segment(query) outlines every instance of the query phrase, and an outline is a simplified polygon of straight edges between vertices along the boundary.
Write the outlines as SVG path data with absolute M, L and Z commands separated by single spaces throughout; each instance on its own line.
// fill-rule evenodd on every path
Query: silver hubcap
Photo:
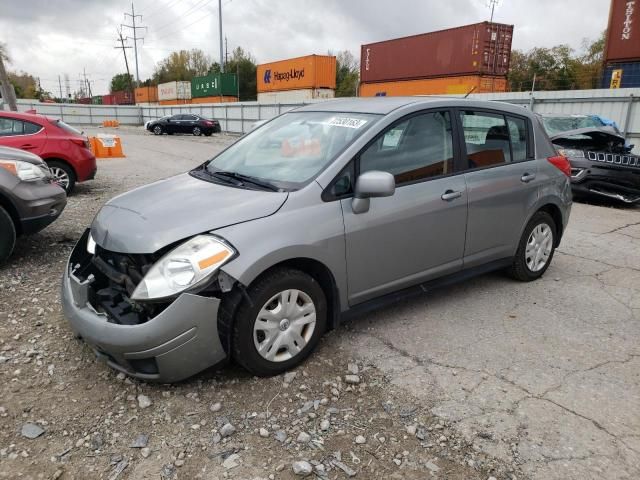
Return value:
M 199 136 L 201 134 L 201 130 L 200 129 L 196 127 L 195 129 L 194 127 L 193 133 L 194 135 Z
M 526 263 L 529 269 L 533 272 L 537 272 L 544 268 L 548 261 L 553 247 L 553 234 L 551 229 L 548 225 L 543 223 L 536 226 L 531 233 L 527 242 L 525 257 Z
M 156 126 L 154 129 L 154 133 L 159 135 L 160 134 L 162 130 L 161 131 L 161 127 Z
M 261 309 L 254 324 L 254 344 L 259 354 L 267 360 L 274 362 L 280 362 L 288 360 L 300 353 L 311 339 L 315 329 L 316 317 L 315 305 L 309 295 L 299 290 L 292 289 L 283 291 L 273 296 Z
M 52 172 L 54 182 L 66 190 L 69 185 L 69 177 L 67 173 L 62 169 L 58 167 L 51 167 L 48 169 Z

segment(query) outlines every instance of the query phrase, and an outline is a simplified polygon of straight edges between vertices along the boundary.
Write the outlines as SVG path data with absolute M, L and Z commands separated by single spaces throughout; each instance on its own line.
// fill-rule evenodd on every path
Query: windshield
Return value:
M 546 117 L 542 117 L 544 126 L 548 134 L 551 136 L 564 132 L 584 128 L 599 128 L 603 127 L 603 123 L 594 117 L 588 116 Z
M 210 174 L 222 171 L 260 179 L 282 188 L 298 188 L 318 174 L 342 150 L 371 126 L 380 116 L 367 114 L 324 112 L 291 112 L 278 117 L 247 135 L 211 161 L 205 167 Z

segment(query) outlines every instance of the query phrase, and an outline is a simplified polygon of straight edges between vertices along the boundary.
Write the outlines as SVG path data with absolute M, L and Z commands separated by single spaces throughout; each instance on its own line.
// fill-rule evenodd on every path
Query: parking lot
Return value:
M 320 348 L 293 378 L 254 379 L 235 366 L 220 372 L 207 372 L 179 385 L 149 385 L 123 378 L 96 361 L 88 348 L 71 336 L 59 304 L 59 279 L 72 246 L 105 201 L 129 189 L 193 168 L 238 137 L 151 136 L 139 128 L 119 129 L 127 159 L 100 160 L 97 180 L 78 186 L 61 218 L 41 233 L 19 241 L 12 259 L 0 271 L 0 478 L 128 478 L 295 478 L 292 462 L 310 461 L 318 477 L 489 479 L 636 479 L 640 474 L 640 208 L 574 203 L 570 225 L 549 270 L 540 281 L 524 284 L 495 273 L 409 299 L 358 317 L 326 336 Z M 22 428 L 31 422 L 45 431 L 35 439 L 26 438 Z M 344 375 L 358 369 L 359 384 L 345 384 Z

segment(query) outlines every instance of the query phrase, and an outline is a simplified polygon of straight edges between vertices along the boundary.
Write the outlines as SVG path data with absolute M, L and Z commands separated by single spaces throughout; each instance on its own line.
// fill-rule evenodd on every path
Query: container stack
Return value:
M 166 105 L 191 104 L 191 81 L 173 81 L 157 85 L 158 99 L 160 105 Z
M 609 20 L 604 56 L 605 63 L 602 88 L 629 88 L 640 87 L 640 3 L 627 0 L 612 0 L 610 9 Z
M 191 103 L 225 103 L 238 101 L 238 83 L 237 76 L 232 73 L 218 73 L 199 77 L 194 77 L 191 81 Z
M 336 56 L 308 55 L 310 56 L 301 57 L 264 64 L 257 66 L 257 101 L 263 103 L 297 103 L 309 100 L 334 98 L 336 83 Z
M 361 46 L 361 73 L 360 96 L 387 96 L 457 94 L 492 92 L 503 92 L 507 90 L 507 76 L 510 63 L 513 25 L 485 22 L 374 43 Z

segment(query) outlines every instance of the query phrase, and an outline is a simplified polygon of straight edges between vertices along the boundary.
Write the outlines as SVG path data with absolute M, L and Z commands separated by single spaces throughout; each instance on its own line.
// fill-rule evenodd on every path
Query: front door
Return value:
M 453 126 L 450 111 L 444 110 L 422 112 L 402 119 L 384 131 L 357 158 L 356 170 L 359 174 L 369 171 L 385 171 L 394 174 L 396 182 L 396 191 L 392 197 L 371 199 L 369 211 L 355 215 L 351 207 L 352 199 L 341 199 L 345 226 L 349 297 L 351 305 L 461 269 L 464 247 L 467 210 L 467 196 L 464 176 L 455 174 L 454 165 L 457 149 L 453 139 Z
M 465 268 L 511 257 L 515 254 L 522 230 L 533 207 L 537 202 L 539 181 L 536 177 L 538 170 L 528 118 L 496 112 L 468 110 L 460 110 L 459 119 L 463 131 L 467 163 L 465 176 L 469 201 L 469 209 L 464 263 Z

